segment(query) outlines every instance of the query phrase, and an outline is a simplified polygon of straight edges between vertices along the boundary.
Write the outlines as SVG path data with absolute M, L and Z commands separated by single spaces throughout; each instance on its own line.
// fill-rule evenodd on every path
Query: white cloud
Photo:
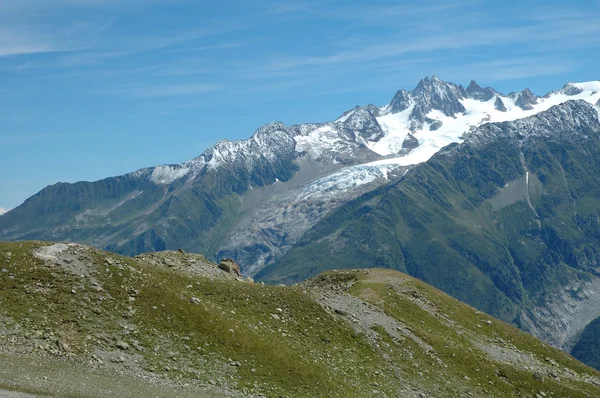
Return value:
M 0 216 L 1 216 L 8 212 L 11 209 L 7 209 L 0 207 Z

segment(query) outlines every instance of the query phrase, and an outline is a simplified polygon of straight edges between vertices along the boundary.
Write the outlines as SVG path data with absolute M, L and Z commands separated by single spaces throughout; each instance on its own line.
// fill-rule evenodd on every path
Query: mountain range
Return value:
M 434 77 L 422 79 L 412 91 L 399 90 L 386 106 L 356 106 L 331 122 L 287 126 L 278 122 L 263 126 L 246 141 L 221 141 L 196 158 L 178 165 L 164 165 L 98 181 L 51 185 L 0 218 L 0 239 L 70 241 L 84 243 L 128 255 L 178 248 L 215 258 L 232 257 L 240 264 L 244 273 L 271 283 L 296 283 L 330 268 L 369 267 L 393 268 L 413 275 L 480 309 L 520 327 L 569 352 L 587 326 L 600 316 L 599 273 L 600 221 L 600 167 L 598 161 L 600 129 L 600 82 L 571 83 L 540 98 L 528 90 L 506 95 L 471 81 L 467 88 Z

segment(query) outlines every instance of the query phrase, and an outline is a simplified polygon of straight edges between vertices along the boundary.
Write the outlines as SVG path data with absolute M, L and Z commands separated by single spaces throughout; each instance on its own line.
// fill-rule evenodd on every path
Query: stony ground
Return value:
M 79 245 L 28 242 L 0 244 L 0 390 L 36 395 L 97 397 L 115 396 L 214 397 L 448 397 L 600 397 L 600 375 L 562 353 L 509 326 L 475 310 L 408 276 L 385 270 L 352 270 L 331 272 L 293 287 L 265 286 L 239 276 L 234 264 L 213 264 L 199 255 L 178 252 L 151 253 L 131 259 Z

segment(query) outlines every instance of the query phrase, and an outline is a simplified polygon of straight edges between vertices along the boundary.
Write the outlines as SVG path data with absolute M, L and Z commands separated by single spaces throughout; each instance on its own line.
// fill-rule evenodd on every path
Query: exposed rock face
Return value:
M 407 137 L 404 141 L 402 145 L 403 149 L 410 150 L 411 150 L 418 147 L 419 146 L 419 142 L 418 141 L 413 135 L 409 133 Z
M 559 91 L 568 96 L 573 96 L 579 94 L 584 91 L 583 90 L 583 89 L 572 84 L 572 83 L 568 83 Z
M 493 88 L 489 87 L 483 88 L 476 83 L 475 81 L 471 81 L 469 85 L 466 90 L 468 97 L 482 101 L 488 101 L 494 97 L 497 93 Z
M 525 329 L 537 337 L 551 344 L 568 352 L 576 342 L 576 338 L 587 325 L 600 316 L 600 277 L 592 277 L 590 281 L 580 281 L 575 279 L 562 289 L 552 294 L 546 303 L 537 306 L 530 310 L 523 311 L 521 318 L 525 324 Z
M 432 131 L 436 131 L 440 129 L 443 125 L 443 122 L 439 120 L 431 120 L 429 127 L 429 130 Z
M 241 276 L 241 273 L 239 265 L 233 260 L 231 259 L 222 259 L 219 264 L 219 268 L 227 272 L 228 273 L 233 274 L 239 277 Z
M 343 128 L 350 130 L 354 134 L 367 139 L 370 141 L 378 141 L 384 134 L 376 118 L 379 114 L 379 109 L 373 105 L 370 105 L 365 107 L 356 107 L 346 119 L 343 123 Z
M 405 90 L 399 90 L 395 95 L 389 105 L 389 113 L 398 113 L 403 111 L 407 109 L 411 106 L 413 102 L 411 97 L 411 93 Z
M 525 89 L 520 93 L 516 95 L 516 100 L 515 104 L 519 107 L 524 110 L 533 110 L 533 105 L 537 104 L 538 100 L 537 96 L 530 91 L 529 89 Z
M 422 127 L 429 112 L 434 109 L 441 111 L 445 116 L 453 116 L 458 113 L 464 113 L 465 109 L 460 100 L 464 98 L 463 91 L 457 86 L 451 83 L 444 82 L 435 77 L 422 79 L 411 94 L 416 100 L 412 111 L 410 117 L 413 123 L 410 127 L 414 130 Z
M 495 102 L 495 109 L 502 112 L 506 112 L 507 110 L 507 109 L 503 101 L 500 97 L 497 97 L 496 101 Z

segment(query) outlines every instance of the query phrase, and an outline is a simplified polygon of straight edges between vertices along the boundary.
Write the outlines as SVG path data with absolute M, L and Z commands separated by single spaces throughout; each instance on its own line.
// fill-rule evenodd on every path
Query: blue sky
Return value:
M 219 139 L 244 139 L 266 122 L 277 120 L 288 123 L 329 121 L 356 104 L 386 104 L 398 88 L 412 89 L 422 77 L 435 74 L 444 80 L 467 85 L 471 79 L 509 93 L 528 87 L 540 95 L 571 81 L 600 80 L 600 1 L 443 1 L 231 0 L 209 1 L 175 0 L 1 0 L 0 11 L 0 206 L 11 208 L 49 184 L 61 181 L 93 180 L 163 163 L 177 163 L 193 158 Z

